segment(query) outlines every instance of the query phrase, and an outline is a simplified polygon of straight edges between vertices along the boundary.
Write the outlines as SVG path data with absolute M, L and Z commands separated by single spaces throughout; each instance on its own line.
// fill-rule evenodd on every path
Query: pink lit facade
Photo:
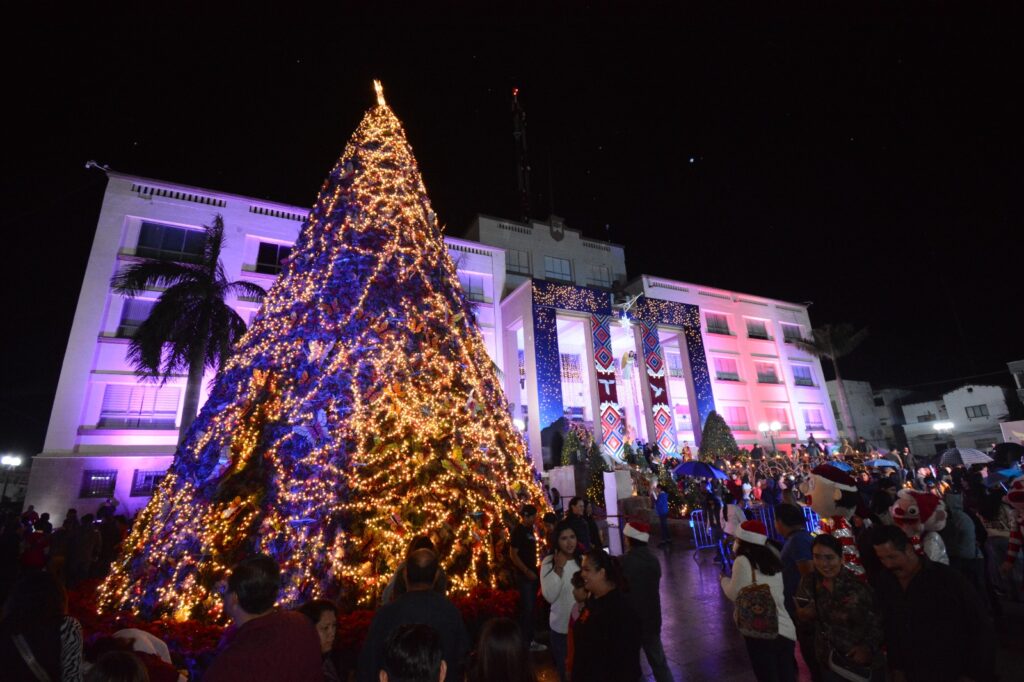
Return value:
M 145 256 L 168 256 L 187 251 L 198 230 L 218 213 L 224 217 L 227 243 L 221 258 L 230 279 L 247 279 L 269 289 L 306 216 L 303 208 L 111 172 L 77 307 L 43 449 L 34 459 L 25 503 L 56 515 L 73 506 L 81 513 L 93 512 L 108 496 L 117 499 L 119 511 L 131 514 L 143 507 L 172 458 L 178 436 L 185 377 L 175 377 L 162 386 L 138 379 L 125 359 L 130 336 L 160 293 L 155 290 L 130 301 L 110 291 L 110 280 L 117 270 Z M 777 421 L 784 425 L 775 438 L 779 446 L 808 437 L 835 439 L 836 430 L 820 364 L 786 340 L 807 335 L 811 324 L 805 306 L 645 275 L 626 287 L 632 294 L 695 306 L 700 309 L 700 329 L 715 407 L 726 418 L 741 445 L 768 441 L 757 431 L 759 423 Z M 536 280 L 571 284 L 583 291 L 608 292 L 613 283 L 626 281 L 623 247 L 584 238 L 577 230 L 535 222 L 526 224 L 480 216 L 468 231 L 473 240 L 445 238 L 467 296 L 475 303 L 477 319 L 489 350 L 502 373 L 511 410 L 520 422 L 537 467 L 552 457 L 542 446 L 542 399 L 530 282 Z M 552 310 L 561 367 L 561 409 L 601 437 L 600 406 L 591 317 L 571 311 Z M 644 355 L 639 331 L 614 324 L 607 327 L 625 436 L 651 442 L 655 433 L 655 413 L 666 408 L 652 405 L 649 381 L 638 368 L 617 361 L 634 350 Z M 657 327 L 675 443 L 693 445 L 700 435 L 692 381 L 685 370 L 686 341 L 678 328 Z M 230 301 L 244 319 L 250 320 L 259 306 L 252 300 Z

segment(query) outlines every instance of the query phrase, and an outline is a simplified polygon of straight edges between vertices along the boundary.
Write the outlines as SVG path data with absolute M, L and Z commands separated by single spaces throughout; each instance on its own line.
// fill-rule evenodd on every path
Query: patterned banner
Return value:
M 672 411 L 668 401 L 668 396 L 665 367 L 657 327 L 642 320 L 640 326 L 644 359 L 648 383 L 651 408 L 651 414 L 655 429 L 655 440 L 662 453 L 677 452 L 677 442 Z
M 610 326 L 611 316 L 591 314 L 591 324 L 594 352 L 594 361 L 597 377 L 601 431 L 601 440 L 607 454 L 618 460 L 622 460 L 624 447 L 624 422 L 621 408 L 618 403 L 615 373 L 615 357 L 612 350 Z
M 539 425 L 542 430 L 561 418 L 564 412 L 561 388 L 561 365 L 557 334 L 556 311 L 552 308 L 535 306 L 533 312 L 535 353 L 539 404 Z

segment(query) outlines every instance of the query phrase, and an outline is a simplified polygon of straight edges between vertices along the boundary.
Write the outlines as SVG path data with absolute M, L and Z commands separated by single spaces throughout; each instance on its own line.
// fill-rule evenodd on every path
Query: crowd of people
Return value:
M 1001 617 L 1002 577 L 1015 570 L 1020 547 L 1019 530 L 1000 541 L 997 528 L 1024 507 L 1024 481 L 994 487 L 982 467 L 920 466 L 905 452 L 893 466 L 868 466 L 882 454 L 872 450 L 845 452 L 809 443 L 789 454 L 758 452 L 718 464 L 728 476 L 705 487 L 703 504 L 721 536 L 722 591 L 734 604 L 734 617 L 758 681 L 796 681 L 798 654 L 814 680 L 980 681 L 994 679 L 994 625 Z M 332 600 L 313 600 L 291 611 L 275 607 L 281 587 L 280 568 L 270 556 L 256 555 L 239 562 L 217 587 L 229 627 L 201 679 L 217 682 L 236 680 L 451 680 L 528 682 L 537 679 L 533 654 L 547 649 L 559 680 L 639 680 L 644 657 L 656 681 L 673 680 L 661 639 L 661 562 L 653 550 L 651 526 L 633 518 L 622 526 L 623 557 L 611 556 L 590 502 L 576 496 L 563 505 L 556 491 L 545 489 L 558 502 L 545 514 L 527 503 L 509 533 L 509 558 L 520 597 L 516 617 L 493 619 L 472 636 L 448 593 L 449 583 L 430 538 L 414 536 L 381 597 L 357 660 L 337 655 L 339 612 Z M 0 618 L 0 671 L 10 680 L 179 680 L 165 644 L 143 631 L 123 631 L 104 638 L 100 646 L 84 647 L 81 625 L 67 613 L 66 589 L 105 575 L 131 523 L 108 500 L 92 515 L 69 510 L 59 527 L 32 507 L 0 518 L 0 590 L 5 598 Z M 671 542 L 667 488 L 657 485 L 652 494 L 661 546 Z M 819 516 L 824 526 L 819 534 L 807 519 Z
M 903 682 L 994 679 L 997 624 L 1002 624 L 1001 597 L 1014 590 L 1020 578 L 1005 579 L 1018 569 L 1019 526 L 1014 517 L 1024 511 L 1024 479 L 1008 483 L 983 466 L 940 466 L 904 452 L 880 453 L 872 448 L 850 449 L 848 442 L 840 449 L 811 448 L 813 455 L 750 453 L 741 460 L 718 462 L 729 478 L 707 486 L 704 505 L 722 538 L 723 592 L 734 603 L 736 623 L 745 641 L 754 675 L 760 681 L 796 681 L 796 648 L 814 680 L 896 680 Z M 821 532 L 813 526 L 820 514 Z

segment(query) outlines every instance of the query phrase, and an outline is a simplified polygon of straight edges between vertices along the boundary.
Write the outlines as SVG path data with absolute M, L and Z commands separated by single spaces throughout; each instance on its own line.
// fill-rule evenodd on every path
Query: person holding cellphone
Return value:
M 815 627 L 815 658 L 826 679 L 868 682 L 885 680 L 885 662 L 881 647 L 884 636 L 883 623 L 871 589 L 843 566 L 842 546 L 836 538 L 826 533 L 814 538 L 812 545 L 813 572 L 803 576 L 794 596 L 797 618 L 804 623 L 813 623 Z

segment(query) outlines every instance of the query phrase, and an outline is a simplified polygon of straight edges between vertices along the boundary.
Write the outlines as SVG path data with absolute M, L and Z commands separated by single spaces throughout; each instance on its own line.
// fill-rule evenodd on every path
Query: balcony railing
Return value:
M 716 372 L 716 379 L 723 381 L 732 381 L 736 382 L 740 381 L 739 373 L 729 372 Z
M 800 377 L 796 377 L 794 380 L 795 385 L 800 386 L 814 387 L 815 385 L 812 378 Z

